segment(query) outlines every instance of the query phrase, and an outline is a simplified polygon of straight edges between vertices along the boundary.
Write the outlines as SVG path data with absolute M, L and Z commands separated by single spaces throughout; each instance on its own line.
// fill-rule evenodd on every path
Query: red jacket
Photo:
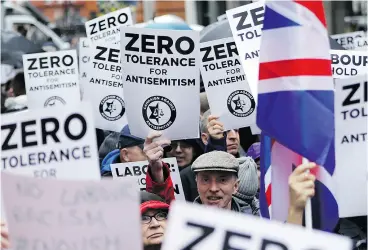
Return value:
M 148 166 L 148 170 L 146 176 L 146 191 L 152 193 L 156 194 L 163 198 L 167 204 L 171 204 L 171 201 L 175 200 L 174 189 L 174 188 L 170 174 L 170 170 L 169 165 L 163 162 L 164 183 L 159 184 L 161 183 L 154 182 L 152 178 L 151 169 L 150 165 Z

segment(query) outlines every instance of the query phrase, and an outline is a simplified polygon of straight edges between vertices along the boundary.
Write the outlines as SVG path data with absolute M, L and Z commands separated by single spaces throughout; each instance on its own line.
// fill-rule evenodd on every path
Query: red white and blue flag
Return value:
M 333 82 L 329 49 L 329 43 L 322 1 L 274 1 L 265 3 L 265 14 L 261 41 L 258 90 L 257 125 L 261 130 L 287 147 L 310 160 L 324 166 L 329 165 L 333 173 L 335 162 L 334 137 L 334 101 Z
M 313 227 L 328 231 L 332 231 L 338 220 L 338 205 L 334 197 L 332 178 L 335 166 L 334 133 L 334 101 L 333 82 L 329 50 L 330 49 L 322 1 L 274 1 L 265 3 L 265 13 L 261 40 L 257 116 L 257 125 L 263 132 L 261 147 L 261 190 L 260 195 L 261 215 L 265 217 L 285 221 L 287 217 L 288 207 L 288 178 L 293 169 L 302 163 L 302 156 L 320 165 L 314 172 L 317 178 L 316 183 L 316 193 L 312 201 Z
M 261 134 L 261 156 L 260 169 L 261 173 L 260 194 L 260 209 L 262 217 L 281 221 L 283 222 L 287 220 L 289 195 L 288 183 L 288 179 L 293 169 L 302 163 L 302 157 L 264 134 Z M 326 168 L 320 166 L 310 171 L 316 176 L 315 189 L 315 195 L 312 199 L 312 206 L 313 228 L 328 231 L 333 231 L 339 219 L 338 212 L 338 207 L 334 191 L 335 190 L 331 175 L 327 172 Z

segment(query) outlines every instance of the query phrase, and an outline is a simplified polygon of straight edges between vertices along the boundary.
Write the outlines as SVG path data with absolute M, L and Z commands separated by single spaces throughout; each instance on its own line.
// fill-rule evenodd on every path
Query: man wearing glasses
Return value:
M 141 194 L 141 202 L 140 209 L 141 215 L 142 237 L 144 247 L 158 245 L 162 243 L 164 236 L 166 225 L 169 207 L 169 205 L 163 201 L 160 197 L 154 194 L 142 191 Z

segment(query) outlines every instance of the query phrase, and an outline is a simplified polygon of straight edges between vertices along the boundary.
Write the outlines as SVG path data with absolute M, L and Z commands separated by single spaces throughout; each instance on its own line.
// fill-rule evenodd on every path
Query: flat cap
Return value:
M 239 161 L 232 155 L 226 152 L 220 151 L 214 151 L 207 153 L 203 154 L 196 159 L 193 163 L 192 166 L 192 171 L 194 172 L 207 171 L 221 171 L 238 173 L 239 167 Z

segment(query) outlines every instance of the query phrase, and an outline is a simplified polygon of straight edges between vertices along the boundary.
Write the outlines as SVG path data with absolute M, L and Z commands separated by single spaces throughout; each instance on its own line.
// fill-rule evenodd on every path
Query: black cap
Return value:
M 143 145 L 145 140 L 143 139 L 132 135 L 131 133 L 128 125 L 126 125 L 122 130 L 119 137 L 119 141 L 117 146 L 119 149 L 124 148 L 130 147 Z

